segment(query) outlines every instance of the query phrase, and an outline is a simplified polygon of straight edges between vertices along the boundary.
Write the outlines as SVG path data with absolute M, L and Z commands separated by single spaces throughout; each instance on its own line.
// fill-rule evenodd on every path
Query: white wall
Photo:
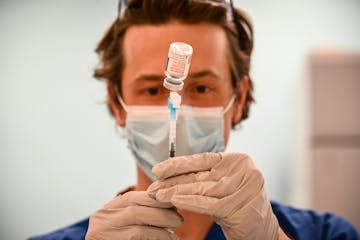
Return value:
M 78 1 L 0 1 L 0 184 L 1 198 L 0 211 L 2 215 L 0 226 L 0 239 L 23 239 L 32 235 L 46 232 L 69 224 L 86 217 L 108 200 L 119 190 L 135 183 L 134 163 L 124 140 L 119 137 L 103 103 L 105 96 L 104 85 L 94 80 L 90 74 L 98 59 L 92 50 L 116 14 L 117 2 L 96 0 Z M 235 3 L 250 12 L 255 24 L 256 41 L 252 72 L 256 87 L 257 104 L 253 106 L 251 117 L 231 138 L 229 149 L 249 152 L 265 175 L 268 192 L 272 199 L 306 205 L 306 157 L 306 84 L 307 78 L 306 61 L 309 50 L 317 46 L 332 46 L 349 49 L 360 50 L 360 2 L 356 0 L 311 1 L 307 0 L 279 1 L 242 0 Z
M 240 145 L 245 151 L 250 152 L 266 177 L 269 194 L 274 199 L 292 203 L 301 206 L 309 206 L 309 190 L 307 185 L 309 180 L 308 157 L 307 147 L 309 143 L 307 134 L 308 122 L 308 95 L 307 90 L 309 78 L 307 68 L 310 51 L 321 48 L 331 48 L 352 51 L 360 51 L 360 2 L 355 0 L 340 0 L 324 1 L 297 0 L 253 1 L 236 1 L 237 6 L 243 6 L 255 22 L 255 48 L 253 62 L 253 77 L 255 81 L 257 103 L 253 109 L 251 119 L 244 124 L 244 130 L 235 137 L 239 142 L 233 144 Z

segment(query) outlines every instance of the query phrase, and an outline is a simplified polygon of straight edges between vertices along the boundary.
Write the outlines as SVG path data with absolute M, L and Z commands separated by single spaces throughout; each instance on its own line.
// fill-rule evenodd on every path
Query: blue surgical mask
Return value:
M 151 170 L 153 166 L 169 158 L 168 146 L 169 144 L 169 109 L 165 106 L 126 106 L 122 100 L 120 101 L 127 113 L 125 132 L 125 136 L 128 140 L 128 146 L 131 150 L 139 166 L 150 179 L 155 180 Z M 226 108 L 220 107 L 194 107 L 182 105 L 178 110 L 176 145 L 176 156 L 190 155 L 198 153 L 209 152 L 220 152 L 225 150 L 224 137 L 224 114 L 232 105 L 234 101 L 234 96 Z

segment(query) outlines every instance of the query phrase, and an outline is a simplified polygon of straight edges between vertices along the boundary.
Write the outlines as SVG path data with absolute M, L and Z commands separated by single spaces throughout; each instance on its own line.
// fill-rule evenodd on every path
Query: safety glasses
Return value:
M 205 1 L 210 2 L 214 4 L 224 4 L 227 9 L 227 17 L 229 21 L 233 22 L 234 20 L 234 12 L 233 1 L 231 0 L 202 0 Z M 118 17 L 122 16 L 128 5 L 129 0 L 119 0 L 118 5 Z

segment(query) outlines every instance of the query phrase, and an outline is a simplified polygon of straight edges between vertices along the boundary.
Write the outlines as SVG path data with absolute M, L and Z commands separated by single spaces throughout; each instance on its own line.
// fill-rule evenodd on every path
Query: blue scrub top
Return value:
M 283 205 L 272 201 L 271 203 L 273 211 L 276 216 L 283 231 L 292 239 L 307 240 L 360 240 L 360 236 L 355 229 L 349 222 L 338 216 L 329 213 L 321 214 L 311 210 L 298 209 Z M 28 240 L 79 240 L 84 239 L 88 228 L 89 219 L 84 219 L 84 220 L 54 232 L 40 236 L 31 238 Z M 221 228 L 221 227 L 215 223 L 208 233 L 205 240 L 226 240 Z

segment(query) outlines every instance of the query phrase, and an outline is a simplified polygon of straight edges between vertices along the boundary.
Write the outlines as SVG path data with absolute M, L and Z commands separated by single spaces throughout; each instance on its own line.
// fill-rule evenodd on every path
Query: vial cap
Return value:
M 182 82 L 181 82 L 178 84 L 176 84 L 172 82 L 168 81 L 168 78 L 165 78 L 163 82 L 163 86 L 167 89 L 171 91 L 181 91 L 183 88 L 184 83 Z
M 191 56 L 193 52 L 193 49 L 191 45 L 181 42 L 173 42 L 175 43 L 171 43 L 170 46 L 169 53 L 173 52 L 177 54 Z

